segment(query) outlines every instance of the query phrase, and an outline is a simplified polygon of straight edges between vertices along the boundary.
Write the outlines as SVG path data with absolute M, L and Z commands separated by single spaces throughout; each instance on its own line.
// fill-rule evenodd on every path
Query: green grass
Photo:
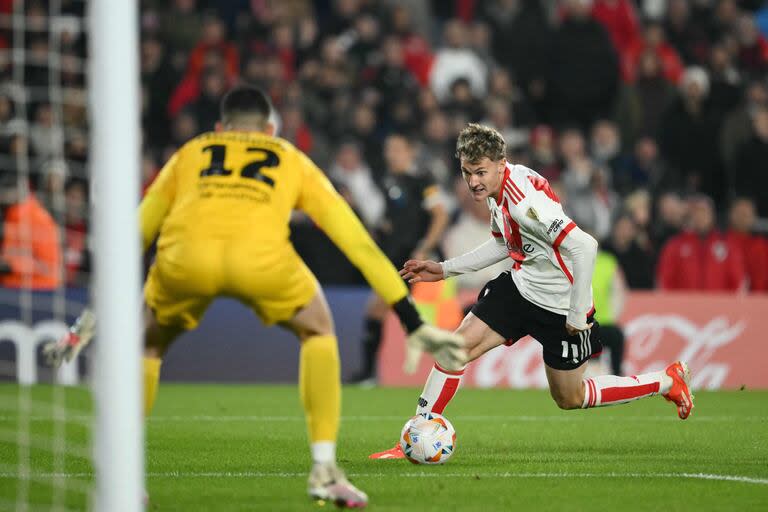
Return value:
M 445 466 L 419 467 L 403 461 L 368 461 L 367 454 L 392 446 L 401 427 L 413 410 L 418 393 L 411 389 L 348 389 L 344 390 L 343 420 L 339 445 L 339 461 L 356 483 L 370 494 L 371 510 L 622 510 L 768 510 L 768 392 L 698 392 L 696 413 L 688 421 L 677 420 L 674 408 L 659 397 L 619 407 L 585 411 L 559 411 L 544 391 L 462 390 L 446 412 L 458 431 L 457 453 Z M 306 472 L 309 466 L 302 412 L 295 387 L 163 385 L 147 431 L 147 479 L 152 511 L 323 510 L 305 498 Z M 53 460 L 50 441 L 54 428 L 50 404 L 55 391 L 49 386 L 31 388 L 31 474 L 37 478 L 29 487 L 30 502 L 47 511 L 52 499 Z M 91 399 L 85 390 L 70 389 L 63 392 L 72 421 L 66 424 L 67 444 L 81 449 L 79 456 L 67 456 L 57 470 L 67 473 L 65 499 L 69 509 L 84 510 L 87 499 L 77 486 L 87 487 L 93 471 L 87 457 L 89 430 L 86 422 Z M 18 488 L 16 437 L 19 387 L 7 385 L 0 387 L 0 511 L 13 506 Z M 681 477 L 682 473 L 752 477 L 753 482 Z

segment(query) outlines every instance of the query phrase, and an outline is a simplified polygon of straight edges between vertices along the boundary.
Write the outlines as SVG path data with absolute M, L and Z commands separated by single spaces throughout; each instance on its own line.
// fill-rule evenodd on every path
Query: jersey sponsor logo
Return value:
M 524 244 L 523 248 L 526 253 L 531 253 L 534 251 L 534 247 L 532 244 L 528 243 L 527 243 L 525 244 Z
M 551 224 L 547 231 L 547 235 L 553 234 L 558 232 L 564 223 L 564 219 L 555 219 Z

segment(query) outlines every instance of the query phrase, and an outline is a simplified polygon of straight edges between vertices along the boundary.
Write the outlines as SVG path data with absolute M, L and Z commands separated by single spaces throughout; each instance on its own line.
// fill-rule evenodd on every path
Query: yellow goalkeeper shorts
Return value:
M 269 325 L 289 320 L 316 295 L 319 287 L 317 280 L 290 244 L 271 250 L 229 243 L 205 241 L 204 242 L 176 244 L 161 248 L 150 270 L 144 289 L 145 302 L 153 311 L 159 324 L 166 326 L 178 326 L 188 330 L 195 329 L 210 303 L 217 297 L 232 297 L 252 308 L 265 325 Z

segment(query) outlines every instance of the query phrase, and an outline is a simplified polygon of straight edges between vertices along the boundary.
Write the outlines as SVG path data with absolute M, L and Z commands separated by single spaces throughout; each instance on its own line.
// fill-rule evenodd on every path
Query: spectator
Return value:
M 657 136 L 663 113 L 675 98 L 675 89 L 667 79 L 661 74 L 661 65 L 658 55 L 650 50 L 641 54 L 639 58 L 637 77 L 634 83 L 623 85 L 618 99 L 615 117 L 619 125 L 622 140 L 628 147 L 632 147 L 639 138 L 644 135 Z
M 646 248 L 641 247 L 637 240 L 637 228 L 634 222 L 629 216 L 623 215 L 618 218 L 613 225 L 610 239 L 605 244 L 605 250 L 611 253 L 617 258 L 629 289 L 650 289 L 654 288 L 653 275 L 654 260 L 652 253 Z
M 552 32 L 545 10 L 541 3 L 522 0 L 493 0 L 482 5 L 482 17 L 492 28 L 492 36 L 491 47 L 494 58 L 504 69 L 513 70 L 521 87 L 529 95 L 536 95 L 538 86 L 546 74 L 547 51 Z
M 757 76 L 768 71 L 768 41 L 759 31 L 754 18 L 751 14 L 742 14 L 739 18 L 736 32 L 739 46 L 737 59 L 740 68 L 750 75 Z
M 724 192 L 721 162 L 717 144 L 718 126 L 718 118 L 706 100 L 709 90 L 709 76 L 703 68 L 692 67 L 687 69 L 681 82 L 679 97 L 669 107 L 664 113 L 660 128 L 660 147 L 670 166 L 670 171 L 677 174 L 676 179 L 683 183 L 686 190 L 704 192 L 715 197 L 716 201 L 724 199 Z
M 753 135 L 753 116 L 758 110 L 768 108 L 768 86 L 764 80 L 753 80 L 746 87 L 742 103 L 726 116 L 720 131 L 720 149 L 727 169 L 731 177 L 730 183 L 732 183 L 732 176 L 737 172 L 734 168 L 736 153 L 740 147 L 750 140 Z
M 144 100 L 146 104 L 142 121 L 145 136 L 154 144 L 161 146 L 167 143 L 169 135 L 169 122 L 167 111 L 170 94 L 179 78 L 171 65 L 164 45 L 159 39 L 149 37 L 142 40 L 141 45 L 141 81 L 145 96 Z
M 33 152 L 39 157 L 46 158 L 57 156 L 62 154 L 64 145 L 64 133 L 59 120 L 56 122 L 51 104 L 46 102 L 38 105 L 35 110 L 34 121 L 29 130 L 29 138 Z
M 202 76 L 201 93 L 197 100 L 191 105 L 191 109 L 194 113 L 197 121 L 198 127 L 203 131 L 212 131 L 214 128 L 219 118 L 219 105 L 221 100 L 227 89 L 227 83 L 225 78 L 221 73 L 214 71 L 208 71 Z
M 566 0 L 566 19 L 556 32 L 552 41 L 550 57 L 548 61 L 548 78 L 546 84 L 549 95 L 551 119 L 560 127 L 566 122 L 577 123 L 582 129 L 586 129 L 598 119 L 609 117 L 615 101 L 618 89 L 619 71 L 618 58 L 608 34 L 602 25 L 590 18 L 590 4 L 581 0 Z
M 3 214 L 3 237 L 0 249 L 0 266 L 4 271 L 0 276 L 0 285 L 11 288 L 30 288 L 34 290 L 51 290 L 59 286 L 62 280 L 59 268 L 61 259 L 58 229 L 54 221 L 29 188 L 29 184 L 22 178 L 11 172 L 4 172 L 0 177 L 0 208 Z
M 635 7 L 630 0 L 594 0 L 591 13 L 592 17 L 603 25 L 609 33 L 617 54 L 623 57 L 628 53 L 642 44 L 641 29 Z M 583 3 L 590 3 L 590 0 Z
M 162 19 L 160 33 L 162 40 L 167 42 L 172 50 L 184 53 L 190 52 L 197 42 L 202 30 L 203 25 L 200 11 L 196 5 L 196 0 L 173 0 L 171 8 L 165 14 Z
M 746 271 L 748 282 L 748 290 L 754 292 L 768 292 L 768 240 L 753 233 L 756 222 L 756 211 L 754 203 L 749 198 L 736 198 L 731 204 L 729 215 L 729 229 L 726 233 L 726 239 L 729 245 L 740 248 Z
M 513 110 L 511 105 L 499 97 L 489 97 L 485 104 L 485 111 L 487 116 L 483 123 L 496 129 L 502 136 L 507 144 L 508 150 L 513 151 L 527 147 L 530 137 L 530 131 L 524 127 L 517 124 L 513 114 Z
M 595 163 L 608 171 L 612 182 L 618 170 L 622 166 L 624 158 L 621 153 L 622 145 L 617 125 L 612 121 L 605 119 L 596 121 L 592 127 L 590 139 L 590 150 L 591 156 Z
M 660 289 L 670 290 L 738 292 L 745 290 L 747 274 L 745 270 L 740 247 L 729 242 L 715 227 L 715 213 L 713 200 L 705 196 L 698 196 L 690 200 L 690 216 L 687 230 L 671 238 L 662 249 L 657 270 L 657 282 Z
M 753 124 L 754 136 L 738 150 L 735 157 L 734 169 L 732 177 L 735 192 L 740 196 L 751 198 L 757 207 L 758 215 L 762 217 L 768 217 L 768 170 L 765 165 L 768 160 L 768 109 L 762 107 L 754 113 Z
M 88 246 L 88 209 L 87 186 L 82 179 L 71 179 L 66 183 L 65 202 L 64 227 L 65 234 L 64 261 L 66 273 L 66 284 L 74 286 L 87 286 L 90 273 L 90 254 Z
M 613 187 L 620 195 L 628 195 L 642 186 L 654 191 L 673 188 L 677 185 L 666 179 L 666 168 L 661 158 L 657 142 L 651 137 L 642 137 L 635 144 L 632 155 L 620 164 L 614 174 Z
M 377 226 L 384 212 L 385 204 L 381 191 L 376 185 L 372 177 L 371 170 L 362 159 L 359 146 L 350 140 L 342 143 L 338 149 L 334 163 L 330 168 L 329 175 L 331 179 L 347 192 L 345 196 L 352 207 L 359 215 L 369 229 Z
M 705 63 L 709 52 L 709 41 L 706 28 L 703 24 L 695 22 L 691 19 L 690 12 L 689 0 L 669 0 L 665 28 L 665 32 L 669 41 L 677 50 L 686 65 L 701 65 Z
M 468 82 L 471 88 L 472 95 L 477 98 L 484 98 L 487 87 L 487 75 L 488 71 L 486 65 L 482 60 L 468 45 L 466 33 L 466 27 L 460 20 L 451 20 L 446 23 L 444 30 L 444 46 L 437 51 L 430 73 L 430 86 L 440 102 L 447 101 L 450 96 L 451 89 L 456 80 L 463 78 Z
M 651 238 L 653 246 L 656 251 L 664 247 L 668 240 L 682 231 L 685 224 L 685 220 L 688 215 L 688 206 L 683 200 L 677 192 L 667 191 L 662 193 L 656 202 L 656 214 L 651 232 Z
M 558 181 L 560 177 L 560 167 L 557 161 L 557 154 L 555 149 L 556 143 L 554 131 L 547 125 L 538 125 L 533 128 L 530 137 L 531 168 L 537 169 L 539 173 L 549 181 L 554 182 Z
M 655 54 L 660 65 L 661 75 L 668 81 L 674 84 L 678 84 L 682 77 L 684 66 L 680 57 L 674 47 L 665 40 L 664 28 L 660 23 L 650 22 L 645 27 L 643 38 L 636 41 L 634 46 L 626 49 L 622 54 L 622 70 L 625 81 L 632 82 L 636 80 L 638 67 L 644 53 L 649 52 Z
M 710 81 L 708 101 L 712 110 L 720 116 L 736 107 L 742 95 L 742 89 L 743 79 L 742 74 L 734 62 L 732 49 L 725 43 L 715 44 L 711 49 L 709 64 Z M 717 122 L 721 121 L 719 116 Z

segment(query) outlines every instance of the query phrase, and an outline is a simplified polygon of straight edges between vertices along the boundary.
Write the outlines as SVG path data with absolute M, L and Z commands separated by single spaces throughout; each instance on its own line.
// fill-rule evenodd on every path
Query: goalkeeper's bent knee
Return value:
M 341 399 L 340 366 L 336 337 L 332 335 L 311 336 L 302 342 L 300 353 L 299 385 L 301 398 L 305 411 L 310 438 L 311 442 L 322 441 L 335 441 L 337 436 L 339 423 Z

